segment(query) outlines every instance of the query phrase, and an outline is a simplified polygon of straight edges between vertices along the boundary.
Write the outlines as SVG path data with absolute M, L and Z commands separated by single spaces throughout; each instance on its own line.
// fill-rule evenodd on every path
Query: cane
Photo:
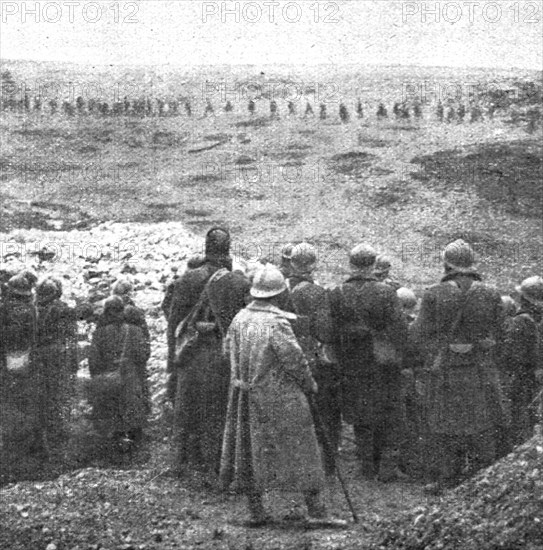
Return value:
M 323 434 L 324 444 L 329 450 L 334 450 L 326 428 L 323 422 L 316 404 L 314 396 L 310 395 L 308 398 L 310 406 L 313 412 L 313 416 L 316 427 Z M 344 495 L 352 516 L 354 524 L 356 524 L 360 521 L 356 512 L 351 498 L 345 481 L 339 466 L 338 460 L 336 458 L 335 468 L 337 477 L 341 485 Z

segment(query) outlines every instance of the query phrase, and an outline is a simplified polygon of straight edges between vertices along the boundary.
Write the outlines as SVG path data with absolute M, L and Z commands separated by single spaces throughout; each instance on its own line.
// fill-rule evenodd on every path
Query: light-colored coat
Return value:
M 304 393 L 315 392 L 316 386 L 309 369 L 307 361 L 289 323 L 295 316 L 267 303 L 256 301 L 236 315 L 229 329 L 225 345 L 231 364 L 231 378 L 228 409 L 223 445 L 220 477 L 223 488 L 231 487 L 242 492 L 272 488 L 290 491 L 319 490 L 324 484 L 324 475 L 321 457 L 309 404 Z

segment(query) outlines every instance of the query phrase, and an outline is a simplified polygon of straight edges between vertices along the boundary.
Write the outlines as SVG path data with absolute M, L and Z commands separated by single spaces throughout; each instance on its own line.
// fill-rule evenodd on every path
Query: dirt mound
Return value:
M 394 522 L 381 525 L 382 530 L 385 534 L 371 549 L 418 550 L 495 550 L 499 549 L 516 550 L 540 550 L 543 539 L 543 437 L 537 436 L 491 467 L 485 470 L 446 496 L 439 505 L 418 509 Z

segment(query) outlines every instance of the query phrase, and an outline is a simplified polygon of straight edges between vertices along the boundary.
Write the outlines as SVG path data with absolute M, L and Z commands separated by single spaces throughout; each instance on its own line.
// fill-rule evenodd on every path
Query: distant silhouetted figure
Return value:
M 152 116 L 153 110 L 152 103 L 150 98 L 147 98 L 146 101 L 146 106 L 145 111 L 147 116 Z
M 305 116 L 313 116 L 314 114 L 313 108 L 309 102 L 307 102 L 305 112 Z
M 83 111 L 85 106 L 85 102 L 82 96 L 78 96 L 76 100 L 76 108 L 79 114 L 81 114 Z
M 51 114 L 56 114 L 56 113 L 58 110 L 58 104 L 57 100 L 53 99 L 52 98 L 49 102 L 49 105 L 51 110 Z
M 400 108 L 399 115 L 401 119 L 410 119 L 410 115 L 409 108 L 405 103 L 403 104 L 402 104 Z
M 422 111 L 421 106 L 418 102 L 414 104 L 413 109 L 413 113 L 414 117 L 418 119 L 422 118 Z
M 400 104 L 397 102 L 395 102 L 393 106 L 393 113 L 396 118 L 400 118 L 401 110 Z
M 127 97 L 126 95 L 123 100 L 123 104 L 124 114 L 127 115 L 129 114 L 130 108 L 130 102 Z
M 227 101 L 227 102 L 224 109 L 226 113 L 234 111 L 233 110 L 233 107 L 231 102 L 229 101 Z
M 470 123 L 473 123 L 478 121 L 482 119 L 482 114 L 481 110 L 477 105 L 473 105 L 471 109 L 470 119 Z
M 360 100 L 358 100 L 357 106 L 357 110 L 356 108 L 358 118 L 360 119 L 364 117 L 364 112 L 362 104 Z
M 387 118 L 388 116 L 387 110 L 384 104 L 382 103 L 380 103 L 378 107 L 377 114 L 377 118 Z
M 254 100 L 250 100 L 248 104 L 248 110 L 250 114 L 250 115 L 254 115 L 256 107 Z
M 24 108 L 25 112 L 29 112 L 31 108 L 31 104 L 29 95 L 26 93 L 25 92 L 24 101 Z
M 214 109 L 210 101 L 208 100 L 207 100 L 204 116 L 213 115 L 214 113 Z
M 192 109 L 191 105 L 189 101 L 186 101 L 185 104 L 185 109 L 187 116 L 191 117 L 192 115 Z
M 454 121 L 455 117 L 455 111 L 453 106 L 448 106 L 446 112 L 446 121 L 447 123 L 451 123 Z
M 443 121 L 444 115 L 444 108 L 441 102 L 439 100 L 436 111 L 437 117 L 439 121 Z
M 463 103 L 458 106 L 457 113 L 457 117 L 459 122 L 463 122 L 466 114 L 466 109 Z
M 292 101 L 289 101 L 288 105 L 288 109 L 289 115 L 294 115 L 296 114 L 296 110 L 295 105 Z
M 321 104 L 320 107 L 320 111 L 319 116 L 320 120 L 325 120 L 327 117 L 327 109 L 326 104 Z
M 108 115 L 110 111 L 109 104 L 106 102 L 104 102 L 101 106 L 101 113 L 102 115 L 106 116 Z
M 160 99 L 157 99 L 158 115 L 159 117 L 163 117 L 164 115 L 164 108 L 165 104 L 164 100 Z
M 63 104 L 63 112 L 68 116 L 74 116 L 75 112 L 75 110 L 73 106 L 70 102 L 66 101 L 64 101 Z
M 176 116 L 178 115 L 179 103 L 177 100 L 172 100 L 168 102 L 169 111 L 171 115 L 172 116 Z
M 273 99 L 270 103 L 270 113 L 271 117 L 277 117 L 278 115 L 278 109 L 277 102 L 274 100 Z
M 41 97 L 40 99 L 39 97 L 34 99 L 34 110 L 37 111 L 41 111 L 42 105 Z
M 339 114 L 341 122 L 345 123 L 349 122 L 349 114 L 347 109 L 345 105 L 344 104 L 340 104 L 339 110 Z

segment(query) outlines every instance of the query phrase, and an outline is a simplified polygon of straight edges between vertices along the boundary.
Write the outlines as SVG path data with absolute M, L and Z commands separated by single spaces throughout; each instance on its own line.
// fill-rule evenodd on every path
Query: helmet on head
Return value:
M 118 315 L 123 313 L 124 309 L 124 302 L 120 296 L 115 295 L 107 298 L 104 302 L 104 314 L 109 314 Z
M 61 297 L 62 293 L 62 283 L 57 279 L 51 277 L 47 277 L 38 284 L 36 288 L 36 295 L 38 303 L 46 303 Z
M 349 259 L 351 266 L 360 269 L 368 268 L 374 265 L 376 260 L 377 254 L 374 248 L 370 244 L 362 243 L 355 246 L 351 251 L 349 255 Z
M 517 305 L 515 301 L 511 296 L 507 295 L 502 295 L 501 298 L 503 310 L 506 316 L 514 316 L 517 311 Z
M 317 261 L 317 256 L 315 247 L 308 243 L 304 242 L 293 247 L 291 254 L 291 265 L 294 271 L 301 272 L 308 272 L 313 270 Z
M 374 268 L 374 273 L 377 275 L 386 275 L 390 270 L 392 266 L 391 261 L 388 257 L 383 255 L 379 255 L 376 260 Z
M 417 304 L 417 298 L 414 292 L 410 289 L 405 287 L 400 287 L 396 292 L 398 298 L 402 307 L 406 309 L 410 309 L 414 308 Z
M 120 296 L 124 296 L 130 294 L 133 290 L 133 286 L 131 282 L 126 278 L 122 278 L 115 281 L 112 287 L 111 291 L 112 295 Z
M 228 230 L 224 228 L 216 227 L 211 229 L 210 229 L 206 235 L 205 246 L 205 254 L 206 258 L 211 259 L 223 258 L 229 255 L 230 251 L 230 235 Z
M 459 239 L 445 246 L 443 254 L 443 259 L 445 266 L 455 271 L 462 272 L 474 272 L 475 255 L 474 251 L 468 243 L 461 239 Z
M 288 288 L 284 277 L 278 268 L 271 264 L 267 264 L 258 270 L 254 276 L 250 293 L 255 298 L 270 298 L 278 295 L 282 293 Z
M 282 248 L 281 253 L 282 260 L 291 260 L 294 246 L 292 243 L 288 243 Z
M 533 304 L 538 306 L 543 307 L 543 278 L 539 276 L 533 276 L 524 280 L 516 289 L 524 299 Z
M 32 296 L 32 284 L 24 274 L 20 273 L 10 278 L 7 284 L 9 290 L 12 294 L 22 296 Z

